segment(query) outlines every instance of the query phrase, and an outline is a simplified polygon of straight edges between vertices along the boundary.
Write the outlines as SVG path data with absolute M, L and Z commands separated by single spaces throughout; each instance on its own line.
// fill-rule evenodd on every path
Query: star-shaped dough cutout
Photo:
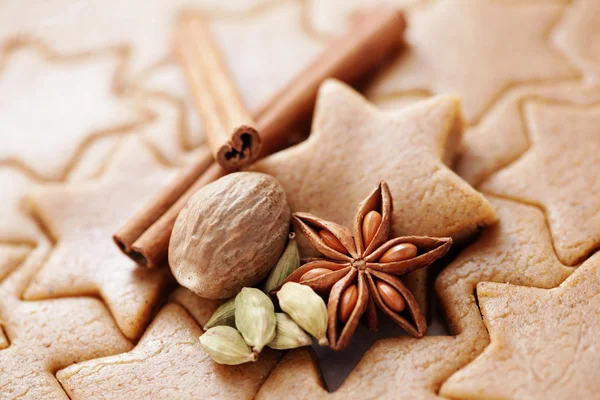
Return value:
M 174 304 L 169 304 L 162 309 L 139 342 L 135 349 L 128 353 L 89 361 L 74 365 L 58 372 L 56 376 L 72 399 L 104 399 L 145 398 L 196 399 L 207 398 L 240 399 L 252 399 L 279 358 L 279 353 L 267 348 L 261 353 L 258 361 L 235 366 L 217 365 L 201 348 L 197 337 L 202 336 L 202 331 L 184 309 Z
M 0 397 L 4 399 L 68 399 L 54 375 L 56 371 L 77 362 L 121 353 L 130 350 L 132 346 L 119 330 L 108 311 L 98 299 L 88 298 L 58 299 L 39 301 L 23 301 L 19 298 L 24 288 L 39 266 L 39 261 L 46 257 L 50 249 L 49 244 L 45 243 L 38 246 L 21 266 L 0 284 L 0 317 L 6 336 L 8 347 L 0 351 Z
M 483 323 L 474 293 L 478 283 L 484 281 L 505 282 L 542 288 L 556 287 L 573 272 L 573 268 L 565 267 L 556 258 L 543 213 L 534 207 L 507 200 L 489 198 L 498 214 L 499 223 L 484 230 L 479 238 L 442 271 L 436 282 L 436 289 L 447 317 L 448 327 L 452 336 L 427 336 L 421 339 L 402 337 L 378 341 L 364 356 L 342 385 L 336 392 L 329 394 L 325 390 L 316 364 L 304 349 L 288 353 L 275 369 L 259 393 L 258 399 L 274 397 L 283 388 L 291 386 L 302 387 L 307 396 L 345 399 L 349 397 L 379 398 L 390 392 L 400 399 L 435 398 L 441 385 L 455 372 L 466 365 L 484 350 L 489 343 L 488 333 Z M 295 368 L 287 368 L 286 364 L 292 364 Z
M 600 101 L 600 86 L 596 85 L 585 84 L 579 80 L 574 82 L 531 84 L 513 88 L 504 94 L 485 114 L 478 124 L 467 129 L 464 135 L 460 156 L 457 160 L 455 167 L 456 172 L 476 188 L 494 173 L 512 163 L 524 154 L 530 148 L 530 141 L 527 129 L 527 116 L 523 105 L 532 99 L 542 99 L 546 101 L 587 105 Z
M 285 189 L 292 210 L 308 212 L 346 226 L 351 226 L 356 205 L 383 179 L 388 183 L 394 200 L 393 235 L 461 236 L 496 221 L 496 216 L 488 201 L 443 164 L 452 160 L 462 132 L 460 103 L 456 98 L 442 96 L 424 101 L 393 114 L 381 112 L 348 86 L 338 81 L 328 80 L 320 89 L 311 135 L 305 142 L 271 156 L 256 164 L 255 169 L 277 177 Z
M 588 81 L 600 82 L 600 2 L 592 0 L 576 0 L 569 8 L 556 30 L 556 40 L 563 52 L 569 56 L 570 60 L 584 71 L 585 77 Z
M 134 340 L 141 335 L 160 296 L 171 280 L 170 270 L 165 267 L 151 270 L 140 267 L 123 255 L 111 240 L 111 233 L 173 177 L 174 171 L 161 166 L 150 150 L 139 139 L 132 139 L 125 142 L 114 156 L 113 162 L 99 179 L 74 184 L 44 185 L 29 196 L 31 207 L 56 243 L 52 252 L 23 294 L 26 299 L 36 299 L 72 296 L 99 295 L 105 302 L 125 336 Z
M 126 131 L 144 119 L 141 113 L 124 99 L 115 94 L 112 87 L 115 72 L 122 59 L 114 53 L 105 52 L 89 56 L 65 56 L 54 54 L 40 46 L 28 45 L 12 49 L 0 72 L 0 163 L 16 164 L 43 179 L 57 180 L 65 177 L 70 166 L 74 163 L 78 151 L 96 137 L 106 134 L 113 134 Z
M 600 383 L 597 372 L 600 367 L 600 338 L 598 331 L 600 318 L 600 252 L 588 260 L 557 288 L 548 290 L 496 283 L 480 283 L 477 288 L 477 295 L 485 323 L 490 333 L 491 343 L 477 359 L 451 377 L 442 387 L 441 394 L 455 399 L 519 398 L 524 399 L 569 399 L 574 398 L 589 399 L 597 397 L 600 390 Z
M 516 162 L 496 174 L 481 186 L 484 191 L 509 197 L 538 205 L 545 210 L 552 234 L 557 253 L 562 262 L 569 265 L 575 265 L 600 246 L 600 181 L 597 177 L 597 170 L 600 163 L 600 136 L 597 131 L 600 121 L 600 107 L 596 105 L 585 107 L 539 101 L 530 101 L 525 106 L 525 113 L 531 144 L 530 150 Z
M 533 81 L 554 80 L 577 77 L 577 73 L 559 53 L 551 48 L 547 34 L 564 9 L 566 5 L 538 3 L 523 4 L 495 1 L 465 0 L 458 2 L 450 0 L 439 0 L 411 9 L 410 18 L 411 23 L 406 37 L 409 47 L 388 70 L 381 75 L 370 92 L 370 96 L 386 96 L 416 93 L 450 93 L 459 95 L 462 99 L 469 124 L 476 123 L 485 111 L 508 88 L 516 84 Z

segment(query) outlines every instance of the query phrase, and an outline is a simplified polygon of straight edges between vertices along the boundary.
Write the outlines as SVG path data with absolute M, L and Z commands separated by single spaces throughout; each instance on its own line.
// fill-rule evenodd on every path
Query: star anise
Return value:
M 412 236 L 389 238 L 392 214 L 392 199 L 386 182 L 382 182 L 358 207 L 355 216 L 353 231 L 332 222 L 326 221 L 307 213 L 294 213 L 293 222 L 307 238 L 313 247 L 325 257 L 315 259 L 302 266 L 285 280 L 308 285 L 319 294 L 328 295 L 328 338 L 331 347 L 337 351 L 348 345 L 361 318 L 364 313 L 367 326 L 373 331 L 377 330 L 377 307 L 408 333 L 416 337 L 423 337 L 427 328 L 426 320 L 410 290 L 396 277 L 427 266 L 447 253 L 452 244 L 452 239 Z

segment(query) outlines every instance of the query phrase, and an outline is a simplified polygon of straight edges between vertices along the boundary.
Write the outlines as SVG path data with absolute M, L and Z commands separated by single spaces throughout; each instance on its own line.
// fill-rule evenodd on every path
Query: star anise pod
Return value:
M 307 213 L 294 213 L 293 222 L 307 238 L 313 247 L 325 257 L 312 260 L 295 271 L 285 280 L 307 285 L 321 295 L 329 294 L 328 303 L 328 338 L 331 347 L 337 351 L 348 345 L 361 318 L 365 314 L 367 326 L 373 331 L 377 330 L 377 307 L 407 332 L 416 337 L 423 337 L 427 328 L 426 320 L 410 290 L 396 277 L 427 266 L 447 253 L 452 243 L 452 239 L 412 236 L 389 238 L 392 214 L 392 198 L 386 182 L 382 182 L 358 207 L 355 216 L 353 231 L 332 222 L 326 221 Z

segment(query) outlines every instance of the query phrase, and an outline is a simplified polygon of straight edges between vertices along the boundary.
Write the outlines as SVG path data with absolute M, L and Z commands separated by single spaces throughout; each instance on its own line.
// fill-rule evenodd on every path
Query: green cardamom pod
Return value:
M 282 255 L 276 265 L 271 271 L 265 284 L 265 292 L 268 293 L 275 289 L 293 272 L 300 267 L 300 257 L 296 240 L 295 239 L 295 233 L 291 232 L 288 236 L 288 243 Z
M 253 362 L 257 360 L 258 354 L 250 349 L 239 332 L 234 328 L 227 326 L 216 326 L 206 331 L 199 339 L 202 347 L 214 361 L 220 364 L 232 365 L 236 365 L 248 362 Z
M 279 350 L 291 349 L 306 346 L 311 346 L 313 339 L 286 314 L 282 313 L 276 313 L 276 320 L 277 322 L 275 338 L 268 344 L 268 347 Z
M 274 338 L 276 327 L 276 320 L 273 303 L 267 295 L 260 290 L 255 288 L 243 288 L 235 299 L 235 321 L 237 329 L 239 330 L 247 344 L 251 346 L 253 350 L 258 353 Z
M 235 328 L 235 298 L 233 298 L 228 301 L 224 303 L 215 310 L 213 314 L 208 321 L 204 326 L 204 330 L 207 330 L 213 327 L 222 325 L 229 326 Z
M 280 307 L 286 313 L 303 329 L 315 337 L 320 345 L 325 346 L 329 344 L 326 333 L 327 329 L 328 317 L 327 308 L 322 298 L 317 294 L 308 286 L 293 282 L 287 282 L 277 293 Z

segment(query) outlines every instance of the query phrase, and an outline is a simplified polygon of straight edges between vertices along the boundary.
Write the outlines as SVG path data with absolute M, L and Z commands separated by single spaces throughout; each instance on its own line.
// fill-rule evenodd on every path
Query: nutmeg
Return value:
M 290 212 L 284 191 L 276 179 L 266 174 L 251 172 L 237 172 L 226 176 L 202 188 L 192 196 L 176 220 L 169 245 L 169 263 L 174 276 L 181 285 L 193 291 L 201 297 L 217 299 L 235 296 L 243 287 L 253 286 L 263 279 L 279 259 L 286 243 L 289 227 Z

